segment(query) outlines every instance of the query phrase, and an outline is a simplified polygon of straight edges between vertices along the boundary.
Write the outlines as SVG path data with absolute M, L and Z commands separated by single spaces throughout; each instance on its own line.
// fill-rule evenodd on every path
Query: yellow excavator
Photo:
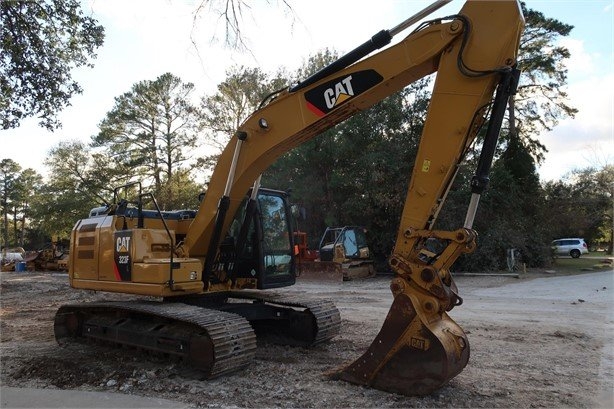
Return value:
M 69 280 L 73 288 L 134 294 L 134 301 L 113 301 L 63 305 L 55 315 L 55 336 L 60 343 L 90 338 L 180 357 L 212 377 L 242 369 L 253 359 L 257 335 L 290 344 L 311 345 L 329 340 L 340 331 L 340 313 L 330 301 L 300 299 L 264 290 L 293 285 L 295 262 L 286 193 L 260 188 L 260 176 L 279 156 L 424 76 L 437 72 L 431 100 L 400 223 L 396 243 L 389 262 L 395 274 L 390 285 L 394 301 L 379 333 L 363 356 L 332 374 L 331 378 L 407 395 L 430 394 L 462 371 L 469 359 L 469 344 L 464 331 L 448 316 L 448 311 L 462 303 L 449 269 L 460 254 L 474 251 L 477 235 L 472 226 L 481 192 L 485 190 L 497 140 L 510 95 L 514 93 L 520 75 L 515 63 L 524 20 L 517 0 L 467 1 L 458 14 L 423 22 L 404 39 L 388 47 L 393 37 L 449 1 L 438 1 L 390 30 L 383 30 L 363 44 L 305 80 L 270 95 L 240 127 L 220 157 L 209 184 L 209 188 L 197 211 L 160 212 L 152 195 L 140 192 L 135 200 L 117 200 L 115 204 L 75 223 L 71 238 Z M 485 124 L 484 144 L 472 186 L 471 200 L 463 226 L 454 231 L 442 231 L 432 228 L 463 157 Z M 155 210 L 144 210 L 144 202 L 154 203 Z

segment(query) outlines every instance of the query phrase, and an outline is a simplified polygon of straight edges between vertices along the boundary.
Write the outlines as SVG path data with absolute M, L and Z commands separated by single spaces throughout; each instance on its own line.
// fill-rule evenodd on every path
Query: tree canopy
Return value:
M 324 50 L 311 57 L 296 73 L 266 73 L 255 67 L 232 66 L 213 94 L 194 96 L 194 86 L 167 72 L 152 80 L 141 80 L 115 99 L 115 105 L 100 122 L 98 131 L 89 144 L 63 140 L 50 153 L 46 163 L 50 173 L 42 187 L 38 176 L 9 159 L 3 160 L 0 175 L 3 223 L 3 245 L 17 244 L 25 229 L 33 238 L 43 232 L 67 237 L 75 221 L 86 216 L 92 207 L 111 203 L 114 187 L 139 180 L 153 192 L 164 209 L 197 208 L 197 195 L 205 189 L 198 172 L 211 167 L 235 131 L 268 94 L 309 75 L 337 58 L 334 51 Z M 612 167 L 579 170 L 564 180 L 541 184 L 535 167 L 545 148 L 539 142 L 539 133 L 555 126 L 558 120 L 576 113 L 565 98 L 567 50 L 557 42 L 572 28 L 524 7 L 527 24 L 518 61 L 523 73 L 518 94 L 509 107 L 509 127 L 503 128 L 491 174 L 491 188 L 482 195 L 475 226 L 479 233 L 477 253 L 459 259 L 454 269 L 473 270 L 504 268 L 506 248 L 518 248 L 528 266 L 546 266 L 549 262 L 549 242 L 562 236 L 582 236 L 590 244 L 612 241 Z M 291 191 L 291 200 L 302 209 L 297 228 L 306 231 L 313 247 L 327 226 L 362 225 L 368 229 L 372 249 L 384 260 L 392 249 L 428 107 L 430 95 L 430 77 L 409 86 L 282 156 L 263 176 L 263 186 Z M 467 153 L 434 228 L 455 229 L 462 225 L 470 195 L 470 182 L 479 153 L 479 143 Z M 200 150 L 201 141 L 209 150 Z
M 575 116 L 578 110 L 570 105 L 565 90 L 567 83 L 567 72 L 566 61 L 570 56 L 569 50 L 559 42 L 560 38 L 569 35 L 573 26 L 552 18 L 545 17 L 544 13 L 528 8 L 523 1 L 521 5 L 526 22 L 526 26 L 521 38 L 518 59 L 518 65 L 522 72 L 516 95 L 510 100 L 509 115 L 510 125 L 507 139 L 519 137 L 526 148 L 539 162 L 543 159 L 543 154 L 546 148 L 538 139 L 541 132 L 552 130 L 562 119 Z
M 39 196 L 38 194 L 42 188 L 42 176 L 30 168 L 24 169 L 16 162 L 11 159 L 3 159 L 0 163 L 0 206 L 2 217 L 2 221 L 0 227 L 0 248 L 11 245 L 24 247 L 27 222 L 31 214 L 31 209 Z
M 61 110 L 70 104 L 70 99 L 74 94 L 82 93 L 82 88 L 72 77 L 73 68 L 84 66 L 92 66 L 92 61 L 96 56 L 96 50 L 103 44 L 104 30 L 94 18 L 83 15 L 79 1 L 73 0 L 55 0 L 35 1 L 3 0 L 0 5 L 0 120 L 2 129 L 16 128 L 25 117 L 39 117 L 41 126 L 51 130 L 61 126 L 56 116 Z
M 203 165 L 209 169 L 213 169 L 219 155 L 242 123 L 250 114 L 256 110 L 263 99 L 273 90 L 283 87 L 288 81 L 281 72 L 274 76 L 269 75 L 258 68 L 252 68 L 241 66 L 232 66 L 226 73 L 226 79 L 217 85 L 217 92 L 212 95 L 204 96 L 201 100 L 200 108 L 201 112 L 201 123 L 203 130 L 207 136 L 204 144 L 211 148 L 212 153 L 204 158 Z
M 248 1 L 242 0 L 199 0 L 196 8 L 194 12 L 194 21 L 202 14 L 206 13 L 217 16 L 218 20 L 222 21 L 225 30 L 224 39 L 225 45 L 231 48 L 241 50 L 248 50 L 249 48 L 246 43 L 242 28 L 244 15 L 249 11 L 251 7 Z M 276 4 L 281 4 L 285 12 L 292 13 L 292 8 L 288 0 L 282 0 Z
M 187 83 L 170 73 L 166 73 L 153 80 L 141 81 L 133 86 L 131 90 L 116 98 L 114 107 L 99 124 L 100 132 L 93 137 L 93 147 L 103 147 L 107 157 L 122 169 L 127 169 L 132 176 L 139 178 L 147 185 L 151 185 L 155 193 L 162 198 L 161 205 L 165 207 L 173 205 L 175 193 L 171 187 L 173 178 L 178 170 L 186 167 L 190 157 L 190 151 L 197 146 L 197 133 L 199 129 L 197 108 L 191 103 L 191 97 L 194 87 L 193 83 Z
M 612 237 L 614 237 L 614 210 L 612 204 L 614 200 L 614 165 L 607 164 L 601 168 L 590 167 L 573 171 L 561 180 L 548 182 L 544 185 L 546 204 L 548 208 L 547 219 L 556 237 L 588 237 L 591 244 L 609 243 L 609 251 L 612 252 Z

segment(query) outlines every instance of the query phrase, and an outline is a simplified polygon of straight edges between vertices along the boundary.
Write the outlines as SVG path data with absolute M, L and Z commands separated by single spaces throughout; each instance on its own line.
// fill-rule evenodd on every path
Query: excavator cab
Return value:
M 295 261 L 293 255 L 293 239 L 290 227 L 291 213 L 287 199 L 286 192 L 268 189 L 259 188 L 256 201 L 246 199 L 239 208 L 232 222 L 228 235 L 222 243 L 220 253 L 224 258 L 224 249 L 233 254 L 234 264 L 231 268 L 236 278 L 257 278 L 257 289 L 275 288 L 289 286 L 295 284 Z M 230 253 L 226 257 L 233 257 Z

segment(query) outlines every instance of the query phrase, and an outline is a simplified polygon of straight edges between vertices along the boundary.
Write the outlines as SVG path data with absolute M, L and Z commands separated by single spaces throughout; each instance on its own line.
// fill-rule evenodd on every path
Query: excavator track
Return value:
M 328 341 L 336 336 L 340 332 L 341 321 L 339 311 L 331 301 L 303 298 L 297 300 L 296 296 L 292 296 L 275 293 L 266 293 L 254 291 L 247 291 L 243 290 L 239 292 L 231 292 L 230 297 L 235 298 L 251 300 L 256 303 L 263 303 L 280 306 L 282 308 L 303 310 L 298 313 L 310 316 L 312 323 L 310 334 L 299 340 L 294 344 L 308 346 L 317 345 Z
M 165 301 L 182 303 L 237 314 L 247 319 L 254 329 L 259 341 L 263 340 L 277 344 L 307 347 L 323 343 L 333 338 L 339 333 L 341 321 L 339 311 L 331 301 L 291 296 L 268 292 L 244 290 L 219 293 L 213 295 L 197 295 L 165 299 Z
M 91 303 L 66 305 L 59 308 L 55 316 L 54 329 L 56 339 L 60 345 L 76 340 L 90 339 L 135 347 L 150 352 L 165 354 L 181 358 L 197 369 L 202 371 L 207 378 L 212 378 L 237 371 L 249 365 L 254 359 L 256 347 L 256 336 L 248 321 L 237 314 L 178 303 L 142 302 L 95 302 Z

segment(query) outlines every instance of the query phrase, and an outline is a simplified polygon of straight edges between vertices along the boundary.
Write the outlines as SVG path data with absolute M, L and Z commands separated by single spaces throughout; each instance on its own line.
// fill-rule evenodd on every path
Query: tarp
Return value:
M 6 252 L 8 253 L 3 253 L 1 254 L 1 258 L 2 262 L 14 262 L 23 261 L 23 257 L 20 253 L 12 252 Z

